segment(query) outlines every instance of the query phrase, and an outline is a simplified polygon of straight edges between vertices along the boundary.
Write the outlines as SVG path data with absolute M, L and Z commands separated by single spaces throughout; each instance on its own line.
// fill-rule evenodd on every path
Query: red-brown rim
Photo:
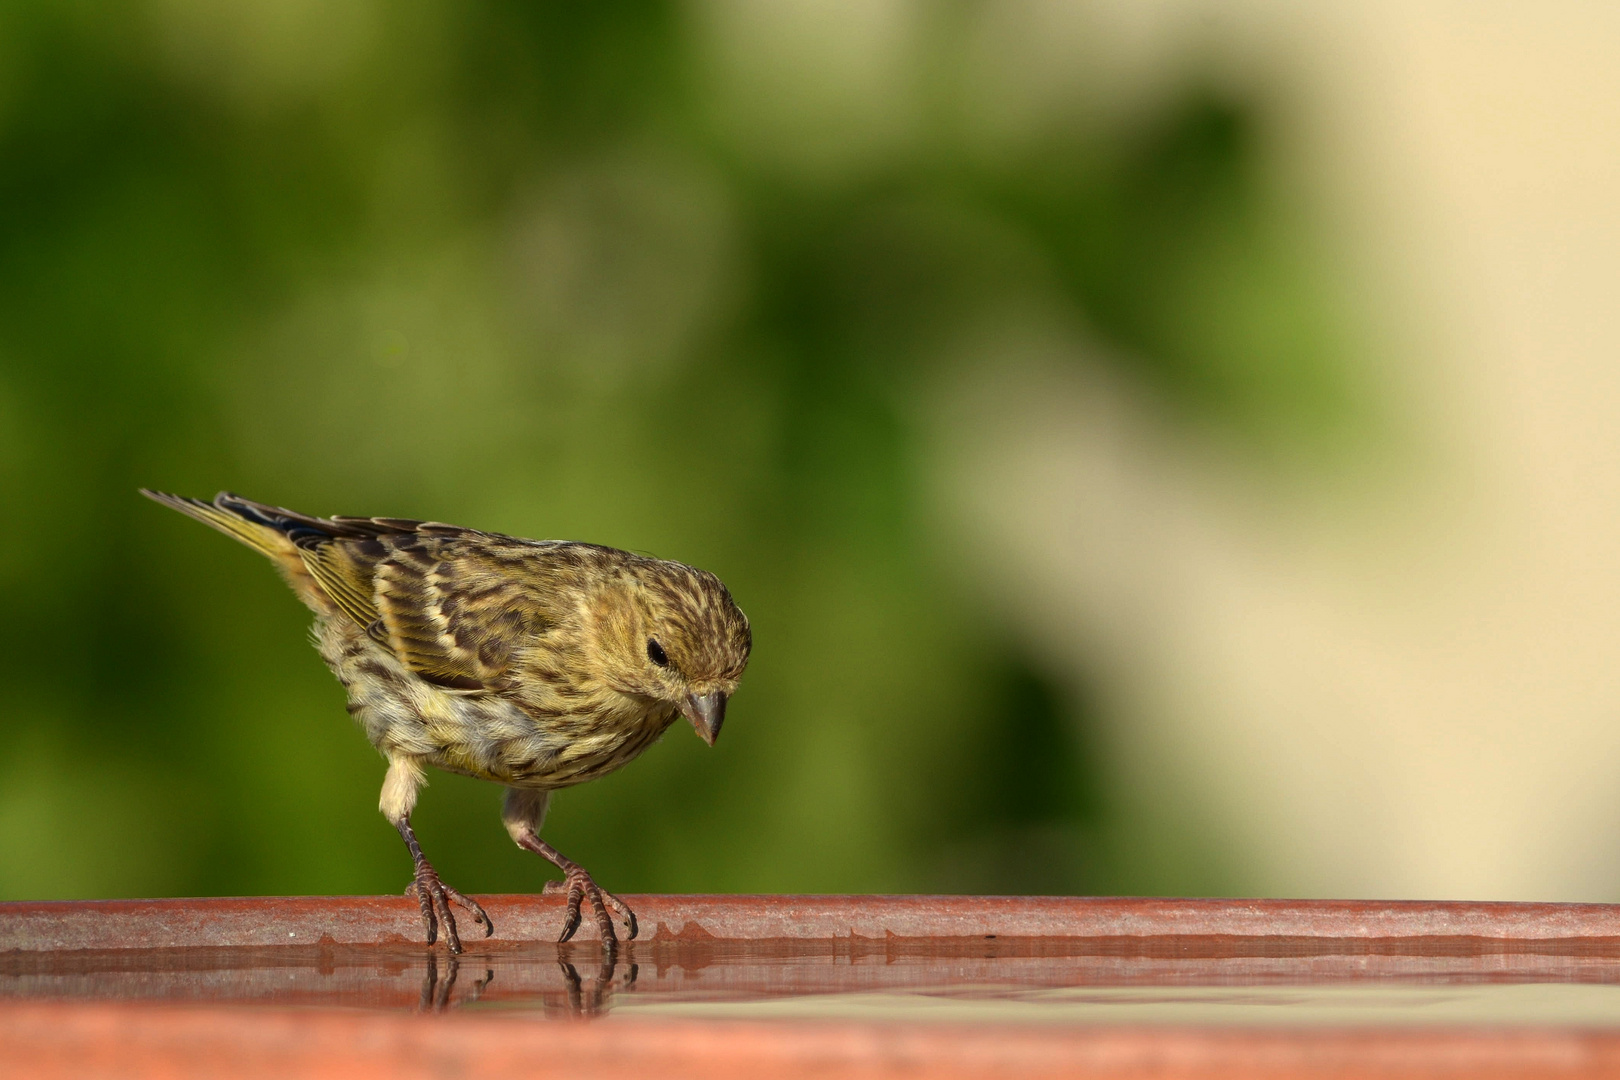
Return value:
M 624 897 L 637 912 L 645 939 L 677 937 L 736 941 L 917 938 L 1012 937 L 1064 938 L 1217 936 L 1385 939 L 1448 937 L 1531 942 L 1620 939 L 1620 905 L 1485 902 L 929 896 L 645 895 Z M 349 944 L 403 944 L 419 941 L 422 930 L 417 904 L 402 897 L 288 897 L 0 903 L 0 950 L 53 950 Z M 500 895 L 480 897 L 498 931 L 490 944 L 552 941 L 561 926 L 563 899 L 555 896 Z M 595 933 L 588 919 L 579 938 Z

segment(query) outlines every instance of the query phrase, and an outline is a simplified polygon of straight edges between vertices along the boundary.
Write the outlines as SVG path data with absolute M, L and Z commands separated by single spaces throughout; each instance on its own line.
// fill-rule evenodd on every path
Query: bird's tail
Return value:
M 270 558 L 305 603 L 316 610 L 324 612 L 330 608 L 325 594 L 310 573 L 294 541 L 296 534 L 312 532 L 330 536 L 328 524 L 319 519 L 244 499 L 229 492 L 220 492 L 212 502 L 142 488 L 143 495 L 227 534 Z
M 273 558 L 285 554 L 296 555 L 296 550 L 288 539 L 285 530 L 277 527 L 263 513 L 255 513 L 256 506 L 227 492 L 220 492 L 212 502 L 143 488 L 141 494 L 204 523 Z

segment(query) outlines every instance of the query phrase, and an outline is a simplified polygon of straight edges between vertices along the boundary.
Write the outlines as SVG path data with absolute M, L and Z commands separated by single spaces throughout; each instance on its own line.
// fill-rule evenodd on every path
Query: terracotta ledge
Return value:
M 1577 904 L 908 896 L 629 896 L 644 934 L 613 957 L 591 940 L 555 947 L 564 902 L 555 896 L 481 896 L 498 929 L 457 960 L 424 945 L 417 905 L 402 897 L 329 897 L 0 903 L 0 1075 L 49 1077 L 423 1077 L 531 1075 L 682 1079 L 1061 1077 L 1575 1077 L 1620 1076 L 1620 1015 L 1605 1002 L 1620 981 L 1620 906 Z M 1253 996 L 1280 985 L 1288 996 L 1374 992 L 1593 990 L 1606 1004 L 1585 1030 L 1555 1016 L 1548 1023 L 1416 1025 L 1406 1021 L 1304 1024 L 1055 1022 L 1032 1024 L 1021 1011 L 966 1021 L 877 1020 L 868 1003 L 888 994 L 949 1001 L 978 987 L 999 994 L 1145 992 L 1149 1001 L 1181 1001 L 1196 987 Z M 854 1010 L 820 1019 L 679 1012 L 689 1004 L 812 1000 L 839 994 Z
M 1362 939 L 1461 938 L 1520 943 L 1620 939 L 1620 905 L 1486 902 L 928 896 L 626 895 L 643 928 L 642 940 L 685 938 L 755 941 L 827 940 L 833 938 L 1035 938 L 1194 937 Z M 253 946 L 407 944 L 421 942 L 422 927 L 415 902 L 402 897 L 286 897 L 0 903 L 0 951 Z M 562 922 L 563 900 L 556 896 L 498 895 L 479 897 L 494 922 L 497 936 L 479 946 L 553 942 Z M 596 930 L 587 917 L 577 940 L 591 940 Z
M 12 1077 L 229 1078 L 236 1080 L 287 1080 L 288 1076 L 389 1080 L 446 1077 L 589 1077 L 595 1080 L 809 1080 L 815 1078 L 942 1080 L 1083 1077 L 1105 1080 L 1188 1077 L 1254 1080 L 1376 1076 L 1385 1080 L 1609 1077 L 1620 1075 L 1620 1034 L 1559 1031 L 1293 1031 L 943 1027 L 905 1024 L 625 1021 L 603 1024 L 529 1022 L 519 1018 L 457 1015 L 438 1017 L 286 1010 L 229 1011 L 196 1007 L 25 1003 L 0 1010 L 0 1055 Z

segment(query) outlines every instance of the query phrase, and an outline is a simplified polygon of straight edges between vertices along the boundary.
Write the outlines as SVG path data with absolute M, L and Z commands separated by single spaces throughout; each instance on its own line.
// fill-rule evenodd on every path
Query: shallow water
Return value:
M 634 942 L 610 956 L 593 944 L 526 944 L 470 950 L 459 958 L 426 947 L 341 945 L 0 952 L 0 997 L 148 1000 L 418 1011 L 495 1011 L 551 1017 L 705 1017 L 735 1019 L 841 1019 L 1050 1024 L 1371 1025 L 1570 1025 L 1620 1028 L 1620 949 L 1613 943 L 1481 943 L 1476 939 L 1359 940 L 1177 936 L 1164 938 L 944 938 L 881 942 Z
M 1322 987 L 1309 984 L 1253 987 L 1187 987 L 1171 990 L 1136 987 L 1086 987 L 1039 991 L 1008 991 L 1000 986 L 921 988 L 911 992 L 826 994 L 764 1000 L 689 1002 L 643 997 L 625 998 L 615 1016 L 673 1016 L 757 1020 L 816 1019 L 958 1023 L 1258 1026 L 1263 1025 L 1334 1026 L 1517 1025 L 1539 1027 L 1555 1025 L 1620 1028 L 1620 985 L 1538 983 L 1393 986 L 1357 985 Z

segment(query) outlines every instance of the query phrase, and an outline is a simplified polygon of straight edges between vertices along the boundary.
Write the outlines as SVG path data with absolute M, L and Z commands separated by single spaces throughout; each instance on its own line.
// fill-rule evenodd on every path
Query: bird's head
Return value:
M 706 742 L 713 746 L 723 723 L 727 701 L 736 690 L 751 651 L 751 633 L 748 621 L 717 576 L 679 563 L 646 559 L 639 561 L 596 599 L 595 614 L 597 657 L 610 685 L 619 692 L 657 700 L 676 707 Z

